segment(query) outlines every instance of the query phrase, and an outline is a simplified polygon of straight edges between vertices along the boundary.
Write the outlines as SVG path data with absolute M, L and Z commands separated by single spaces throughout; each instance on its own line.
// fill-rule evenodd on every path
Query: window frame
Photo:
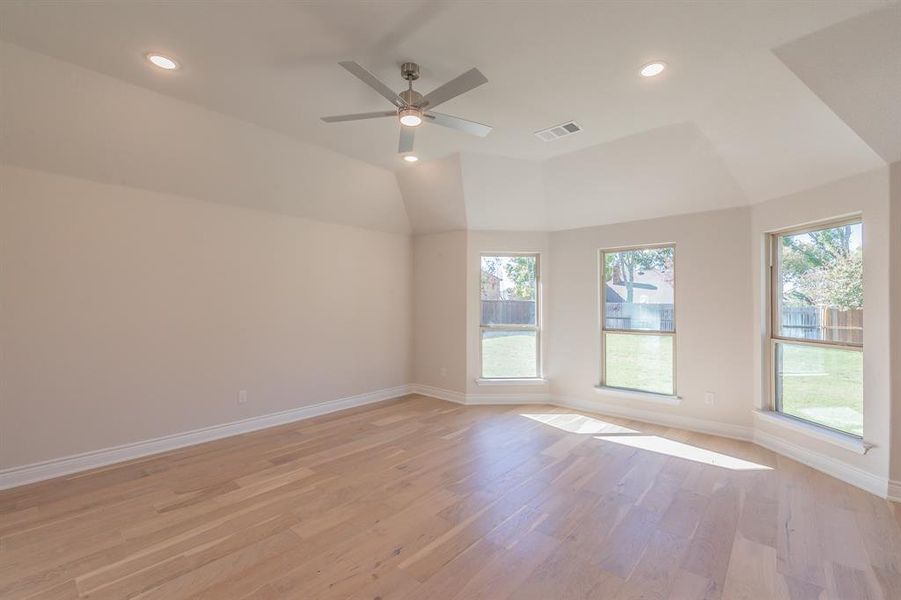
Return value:
M 780 241 L 783 237 L 803 234 L 850 225 L 861 225 L 861 248 L 863 248 L 863 229 L 864 225 L 862 213 L 846 216 L 768 232 L 766 240 L 769 288 L 767 298 L 769 303 L 767 331 L 769 350 L 767 354 L 768 366 L 769 395 L 767 404 L 770 411 L 782 417 L 858 440 L 862 440 L 863 436 L 839 429 L 782 411 L 782 400 L 777 392 L 777 349 L 779 344 L 795 345 L 855 351 L 863 353 L 864 343 L 804 339 L 786 336 L 781 333 L 781 305 L 780 298 L 782 287 L 781 276 L 782 253 L 780 249 Z M 866 260 L 864 256 L 864 270 L 866 267 Z
M 479 357 L 479 381 L 490 382 L 510 382 L 539 380 L 543 379 L 542 364 L 542 309 L 541 258 L 540 252 L 480 252 L 479 257 L 479 333 L 478 337 Z M 511 258 L 520 257 L 534 257 L 536 262 L 535 269 L 536 276 L 535 281 L 535 325 L 521 324 L 495 325 L 482 323 L 481 272 L 481 265 L 483 257 Z M 510 377 L 488 377 L 484 375 L 483 336 L 484 331 L 535 331 L 535 375 L 531 377 L 514 376 Z
M 599 296 L 600 334 L 600 379 L 599 388 L 620 391 L 648 394 L 665 398 L 678 398 L 677 391 L 677 325 L 678 321 L 677 308 L 676 254 L 677 244 L 670 242 L 599 249 L 598 253 L 599 267 L 599 283 L 597 288 Z M 651 330 L 635 330 L 616 328 L 606 328 L 606 255 L 615 253 L 642 250 L 662 249 L 662 248 L 673 248 L 673 331 Z M 668 336 L 672 338 L 672 390 L 670 394 L 641 389 L 612 386 L 606 383 L 607 374 L 606 363 L 606 333 L 634 335 Z

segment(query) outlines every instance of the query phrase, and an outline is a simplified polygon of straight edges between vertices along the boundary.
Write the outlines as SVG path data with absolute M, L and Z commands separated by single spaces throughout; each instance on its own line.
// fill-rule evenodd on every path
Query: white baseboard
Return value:
M 895 480 L 889 480 L 887 488 L 887 499 L 896 502 L 901 502 L 901 481 Z
M 0 470 L 0 490 L 54 478 L 108 465 L 262 429 L 395 398 L 411 393 L 410 385 L 403 385 L 288 410 L 185 432 L 50 460 L 38 463 Z
M 526 405 L 539 404 L 552 404 L 552 398 L 550 394 L 544 393 L 524 393 L 520 394 L 508 393 L 501 393 L 499 394 L 466 394 L 465 401 L 466 405 L 511 405 L 522 404 Z
M 551 403 L 552 398 L 549 394 L 529 392 L 523 393 L 490 393 L 472 394 L 421 384 L 409 384 L 409 393 L 415 393 L 464 405 L 549 404 Z
M 813 451 L 788 441 L 781 437 L 757 429 L 754 433 L 753 441 L 763 447 L 820 471 L 847 483 L 858 487 L 883 498 L 889 497 L 889 480 L 818 452 Z
M 645 409 L 630 408 L 594 400 L 585 400 L 577 398 L 556 397 L 547 393 L 523 393 L 471 394 L 418 384 L 410 384 L 410 392 L 467 405 L 524 405 L 547 404 L 560 407 L 637 420 L 704 433 L 748 441 L 752 440 L 753 428 L 718 422 L 665 414 Z
M 414 393 L 460 404 L 466 404 L 466 393 L 455 391 L 422 384 L 410 384 L 408 387 L 410 393 Z

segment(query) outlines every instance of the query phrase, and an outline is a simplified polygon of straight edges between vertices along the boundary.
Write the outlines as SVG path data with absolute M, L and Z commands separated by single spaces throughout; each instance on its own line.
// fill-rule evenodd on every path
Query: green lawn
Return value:
M 673 394 L 673 340 L 672 336 L 639 335 L 609 333 L 605 334 L 605 385 L 615 387 L 665 394 Z
M 536 337 L 534 332 L 485 331 L 482 338 L 482 376 L 488 378 L 519 378 L 536 377 Z
M 782 355 L 782 411 L 788 414 L 860 436 L 863 431 L 863 416 L 862 412 L 863 396 L 862 368 L 863 354 L 859 351 L 785 344 L 780 344 Z

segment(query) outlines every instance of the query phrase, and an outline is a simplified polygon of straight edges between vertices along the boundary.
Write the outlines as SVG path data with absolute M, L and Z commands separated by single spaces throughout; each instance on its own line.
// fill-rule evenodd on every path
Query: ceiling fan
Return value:
M 473 68 L 432 91 L 424 96 L 413 90 L 413 83 L 420 75 L 419 65 L 412 62 L 406 62 L 401 65 L 401 76 L 409 83 L 406 90 L 396 93 L 363 67 L 354 61 L 342 61 L 340 65 L 376 91 L 394 105 L 394 110 L 322 117 L 325 122 L 341 122 L 395 116 L 399 119 L 401 126 L 398 152 L 404 154 L 413 151 L 415 128 L 423 122 L 428 122 L 482 137 L 488 136 L 493 127 L 457 117 L 433 111 L 438 105 L 473 89 L 487 82 L 487 78 L 477 69 Z

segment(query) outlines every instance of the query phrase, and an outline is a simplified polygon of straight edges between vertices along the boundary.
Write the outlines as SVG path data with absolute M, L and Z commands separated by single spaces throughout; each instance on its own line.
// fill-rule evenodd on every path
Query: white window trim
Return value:
M 600 383 L 595 387 L 596 391 L 617 396 L 627 395 L 653 402 L 675 405 L 681 404 L 681 398 L 677 393 L 677 325 L 676 280 L 673 281 L 673 332 L 657 331 L 606 329 L 606 318 L 605 255 L 609 253 L 648 249 L 673 248 L 673 262 L 675 271 L 676 251 L 676 244 L 672 242 L 632 246 L 607 248 L 598 250 L 598 273 L 599 279 L 597 288 L 599 301 L 598 312 L 600 319 L 600 365 Z M 607 333 L 634 335 L 649 335 L 668 336 L 672 338 L 673 353 L 672 364 L 673 394 L 665 394 L 630 388 L 622 388 L 606 385 L 606 360 L 605 337 Z
M 863 344 L 856 344 L 798 339 L 776 335 L 777 290 L 776 279 L 779 275 L 779 262 L 776 250 L 779 238 L 788 235 L 794 235 L 852 224 L 863 224 L 862 214 L 854 214 L 791 228 L 771 231 L 766 234 L 767 277 L 767 301 L 769 305 L 766 313 L 768 342 L 770 346 L 766 356 L 768 379 L 766 409 L 755 411 L 756 416 L 763 420 L 832 444 L 860 454 L 865 454 L 873 445 L 860 436 L 838 430 L 823 424 L 790 415 L 777 409 L 776 386 L 776 366 L 775 349 L 777 344 L 811 345 L 839 349 L 864 351 Z
M 865 454 L 875 445 L 863 439 L 808 421 L 800 419 L 772 410 L 757 410 L 754 417 L 762 422 L 771 424 L 806 436 L 861 455 Z
M 615 397 L 626 397 L 654 403 L 677 406 L 682 404 L 682 398 L 677 395 L 670 395 L 644 391 L 600 385 L 594 387 L 597 393 L 608 396 Z
M 542 264 L 540 252 L 479 252 L 479 273 L 480 277 L 479 292 L 479 311 L 478 334 L 479 360 L 479 375 L 476 379 L 477 385 L 516 385 L 524 383 L 546 383 L 543 373 L 542 332 L 543 334 L 542 313 L 543 308 L 542 299 Z M 481 322 L 482 307 L 481 290 L 481 261 L 483 257 L 519 257 L 521 256 L 534 257 L 536 261 L 536 278 L 535 282 L 536 290 L 535 325 L 503 325 L 499 326 L 485 325 Z M 483 376 L 482 332 L 487 329 L 502 331 L 534 331 L 536 335 L 536 377 L 491 378 Z
M 542 385 L 546 385 L 549 383 L 547 379 L 541 377 L 531 378 L 482 378 L 480 377 L 475 380 L 478 385 Z

